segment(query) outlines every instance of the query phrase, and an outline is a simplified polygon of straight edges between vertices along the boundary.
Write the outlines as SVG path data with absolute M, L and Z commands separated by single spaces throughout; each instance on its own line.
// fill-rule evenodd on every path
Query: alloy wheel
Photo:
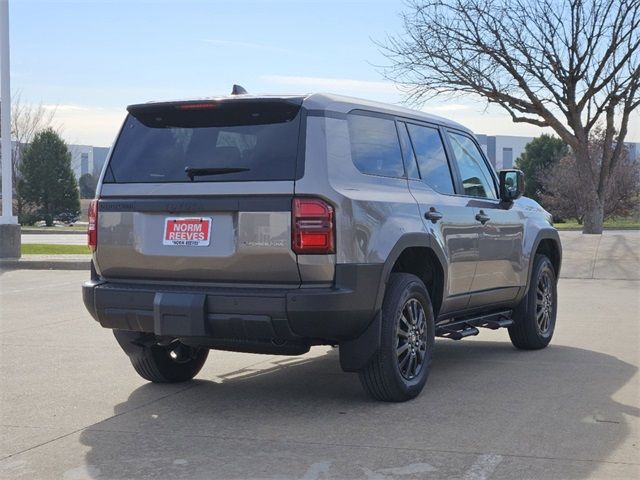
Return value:
M 555 298 L 552 280 L 548 269 L 545 269 L 540 273 L 536 287 L 536 322 L 539 333 L 545 335 L 548 333 L 551 327 L 551 321 L 555 306 Z
M 414 379 L 421 371 L 425 363 L 427 351 L 427 323 L 425 311 L 421 303 L 415 298 L 410 298 L 405 304 L 402 309 L 397 323 L 396 354 L 398 367 L 401 374 L 405 379 L 410 380 Z

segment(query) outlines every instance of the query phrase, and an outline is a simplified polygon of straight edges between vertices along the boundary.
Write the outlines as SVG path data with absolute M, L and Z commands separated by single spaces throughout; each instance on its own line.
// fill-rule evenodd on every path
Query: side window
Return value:
M 394 120 L 354 114 L 348 114 L 348 124 L 351 146 L 352 159 L 355 165 L 362 173 L 376 175 L 394 177 L 404 177 L 404 170 L 398 137 Z
M 492 176 L 482 156 L 475 143 L 468 137 L 464 135 L 452 132 L 448 132 L 448 136 L 455 156 L 462 180 L 465 195 L 495 199 L 497 197 Z
M 433 128 L 411 124 L 407 124 L 407 126 L 417 158 L 421 177 L 424 182 L 438 192 L 442 193 L 453 194 L 454 190 L 453 182 L 445 151 L 439 131 Z

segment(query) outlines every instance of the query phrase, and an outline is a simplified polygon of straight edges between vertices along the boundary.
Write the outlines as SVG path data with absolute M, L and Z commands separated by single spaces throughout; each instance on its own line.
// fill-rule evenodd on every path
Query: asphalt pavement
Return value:
M 31 270 L 6 271 L 0 274 L 0 380 L 0 479 L 251 478 L 347 478 L 364 479 L 461 478 L 465 479 L 566 478 L 640 478 L 640 281 L 633 278 L 637 271 L 640 235 L 624 235 L 618 239 L 577 237 L 565 245 L 565 262 L 559 288 L 560 302 L 556 334 L 548 349 L 525 353 L 512 348 L 506 331 L 483 330 L 478 337 L 459 341 L 437 340 L 432 372 L 425 391 L 411 403 L 388 404 L 371 401 L 361 389 L 356 375 L 340 372 L 336 350 L 319 346 L 300 358 L 213 352 L 195 381 L 176 385 L 150 385 L 137 376 L 109 331 L 102 329 L 84 310 L 79 289 L 88 272 Z

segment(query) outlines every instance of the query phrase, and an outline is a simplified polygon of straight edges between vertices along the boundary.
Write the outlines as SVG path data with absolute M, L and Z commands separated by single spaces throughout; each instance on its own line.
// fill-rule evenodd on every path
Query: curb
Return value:
M 0 260 L 0 271 L 17 270 L 90 270 L 90 259 L 84 260 L 33 260 L 21 258 L 23 259 L 4 260 Z

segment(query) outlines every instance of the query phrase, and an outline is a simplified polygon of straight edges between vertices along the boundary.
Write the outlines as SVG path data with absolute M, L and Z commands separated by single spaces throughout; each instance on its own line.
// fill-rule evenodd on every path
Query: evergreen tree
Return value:
M 525 179 L 525 196 L 529 197 L 539 202 L 541 198 L 540 194 L 544 191 L 540 180 L 543 175 L 549 170 L 562 158 L 568 153 L 568 146 L 564 141 L 557 137 L 548 134 L 544 134 L 535 138 L 525 146 L 525 150 L 516 161 L 516 166 L 523 171 Z
M 80 210 L 79 192 L 77 182 L 71 168 L 71 156 L 66 144 L 54 130 L 49 128 L 36 134 L 31 144 L 24 150 L 22 160 L 19 168 L 21 176 L 18 187 L 18 193 L 24 202 L 31 205 L 45 221 L 47 226 L 51 226 L 55 217 L 62 213 L 78 214 Z

